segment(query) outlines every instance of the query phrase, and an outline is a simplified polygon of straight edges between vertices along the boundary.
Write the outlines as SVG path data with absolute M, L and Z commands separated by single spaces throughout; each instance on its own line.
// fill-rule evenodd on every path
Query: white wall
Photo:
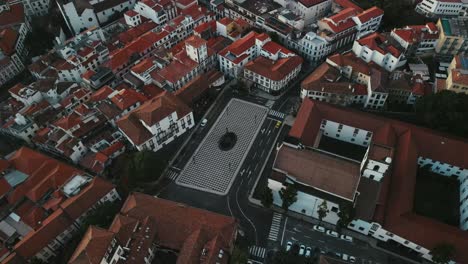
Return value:
M 367 131 L 362 129 L 356 128 L 327 120 L 322 120 L 321 130 L 322 130 L 324 135 L 343 141 L 362 146 L 367 147 L 372 137 L 372 132 Z

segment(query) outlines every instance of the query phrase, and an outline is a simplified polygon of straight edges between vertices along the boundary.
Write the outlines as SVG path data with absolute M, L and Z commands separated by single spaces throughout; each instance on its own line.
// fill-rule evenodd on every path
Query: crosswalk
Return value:
M 170 179 L 171 180 L 175 180 L 179 174 L 179 173 L 171 169 L 170 169 L 166 171 L 165 176 L 166 177 Z
M 268 239 L 273 241 L 277 241 L 279 230 L 280 232 L 280 226 L 282 218 L 282 214 L 276 213 L 276 211 L 273 215 L 272 222 L 269 234 Z
M 257 257 L 262 259 L 265 258 L 266 253 L 266 249 L 262 247 L 256 246 L 250 246 L 249 248 L 249 252 L 251 256 Z
M 270 115 L 274 117 L 276 117 L 280 119 L 284 119 L 286 115 L 287 114 L 274 110 L 270 110 L 269 112 L 269 116 Z

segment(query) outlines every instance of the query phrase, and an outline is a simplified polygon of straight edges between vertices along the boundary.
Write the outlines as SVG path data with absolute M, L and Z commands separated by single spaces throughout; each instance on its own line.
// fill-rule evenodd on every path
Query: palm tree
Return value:
M 323 218 L 325 218 L 329 212 L 326 200 L 323 200 L 321 204 L 319 206 L 317 211 L 320 223 L 322 222 Z
M 282 200 L 282 207 L 284 210 L 288 210 L 291 205 L 297 201 L 297 191 L 293 185 L 292 184 L 288 184 L 286 187 L 281 189 L 279 193 Z

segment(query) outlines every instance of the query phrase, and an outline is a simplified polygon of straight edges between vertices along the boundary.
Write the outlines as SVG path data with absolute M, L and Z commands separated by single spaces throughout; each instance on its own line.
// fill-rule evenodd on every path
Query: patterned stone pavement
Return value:
M 183 186 L 221 195 L 227 194 L 248 151 L 262 124 L 268 113 L 268 108 L 238 99 L 233 99 L 228 104 L 215 123 L 185 166 L 176 181 L 177 184 Z M 228 151 L 224 151 L 219 148 L 219 140 L 227 131 L 234 132 L 237 136 L 237 141 L 234 147 Z

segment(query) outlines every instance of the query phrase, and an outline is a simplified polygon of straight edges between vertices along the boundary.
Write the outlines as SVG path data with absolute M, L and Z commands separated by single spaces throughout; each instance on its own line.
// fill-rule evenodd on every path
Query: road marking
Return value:
M 249 251 L 250 255 L 263 259 L 265 258 L 266 253 L 266 249 L 262 247 L 256 246 L 251 246 L 250 248 L 249 246 Z
M 286 227 L 288 219 L 288 217 L 286 217 L 283 229 L 283 232 L 281 240 L 281 245 L 283 245 L 284 235 L 285 235 Z
M 246 216 L 241 207 L 238 200 L 238 192 L 240 188 L 241 184 L 240 184 L 237 189 L 236 192 L 236 202 L 239 209 L 241 213 L 247 220 L 252 226 L 254 228 L 255 238 L 255 244 L 258 244 L 257 231 L 255 226 L 251 220 Z M 250 171 L 249 174 L 251 173 Z M 243 178 L 242 179 L 243 181 Z
M 231 216 L 234 217 L 234 215 L 231 209 L 229 200 L 229 196 L 225 196 L 227 197 L 227 202 L 229 211 Z
M 254 170 L 252 171 L 256 171 L 258 166 L 258 162 L 255 166 Z
M 269 235 L 268 239 L 273 241 L 277 241 L 279 230 L 280 232 L 280 226 L 282 218 L 282 215 L 278 213 L 274 212 L 272 219 L 272 222 L 270 228 Z

